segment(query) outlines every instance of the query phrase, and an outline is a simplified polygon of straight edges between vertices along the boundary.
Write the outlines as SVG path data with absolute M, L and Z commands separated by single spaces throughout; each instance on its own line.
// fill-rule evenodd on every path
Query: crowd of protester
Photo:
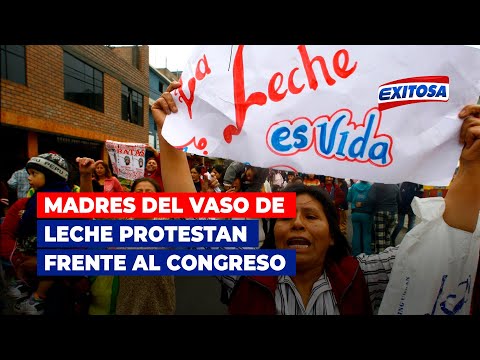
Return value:
M 382 279 L 368 275 L 367 262 L 371 267 L 374 255 L 377 262 L 390 263 L 395 259 L 390 254 L 398 244 L 398 236 L 404 227 L 405 216 L 408 218 L 407 231 L 414 229 L 416 217 L 411 205 L 414 197 L 423 197 L 422 185 L 406 182 L 399 184 L 371 183 L 361 179 L 334 178 L 328 174 L 297 173 L 280 169 L 266 169 L 227 159 L 209 159 L 195 155 L 175 154 L 171 156 L 148 146 L 149 154 L 145 159 L 145 175 L 126 188 L 122 185 L 107 161 L 79 157 L 79 163 L 72 166 L 59 154 L 54 151 L 33 157 L 19 170 L 14 172 L 6 184 L 1 184 L 0 202 L 1 206 L 0 256 L 3 271 L 9 281 L 4 294 L 12 299 L 14 313 L 31 315 L 54 314 L 102 315 L 123 314 L 175 314 L 175 287 L 173 277 L 117 277 L 113 276 L 83 277 L 41 277 L 36 275 L 36 195 L 40 192 L 121 192 L 125 191 L 142 192 L 184 191 L 209 192 L 271 192 L 294 191 L 301 200 L 315 199 L 323 208 L 320 216 L 327 216 L 335 233 L 334 246 L 338 246 L 338 260 L 347 268 L 351 261 L 359 261 L 365 278 L 353 280 L 358 291 L 349 303 L 339 305 L 334 296 L 318 299 L 326 304 L 323 313 L 355 313 L 361 306 L 363 315 L 372 313 L 379 299 L 368 295 L 380 281 L 387 281 L 391 265 L 383 265 Z M 239 300 L 257 293 L 257 289 L 243 279 L 227 278 L 221 281 L 227 285 L 222 297 L 232 313 L 298 313 L 287 307 L 280 309 L 273 303 L 262 309 L 258 304 L 250 308 Z M 277 230 L 288 225 L 284 222 L 270 220 L 259 220 L 259 247 L 279 247 L 281 235 Z M 326 277 L 332 282 L 337 270 L 329 264 L 316 280 L 328 284 Z M 180 158 L 176 166 L 188 167 L 189 176 L 179 171 L 168 171 L 172 156 Z M 174 187 L 175 177 L 191 176 L 191 188 Z M 369 290 L 364 294 L 360 281 L 366 281 Z M 479 112 L 476 107 L 469 113 L 478 117 Z M 158 127 L 161 140 L 161 120 L 156 119 Z M 237 289 L 235 299 L 230 299 L 233 288 Z M 283 294 L 279 283 L 275 294 Z M 276 232 L 274 244 L 269 235 Z M 339 285 L 331 283 L 334 293 Z M 300 304 L 305 293 L 300 290 Z M 305 203 L 297 203 L 300 210 Z M 350 236 L 347 230 L 350 225 L 352 230 Z M 478 134 L 474 132 L 475 139 L 478 143 Z M 154 299 L 161 299 L 156 306 Z M 71 177 L 73 173 L 78 174 L 77 178 Z

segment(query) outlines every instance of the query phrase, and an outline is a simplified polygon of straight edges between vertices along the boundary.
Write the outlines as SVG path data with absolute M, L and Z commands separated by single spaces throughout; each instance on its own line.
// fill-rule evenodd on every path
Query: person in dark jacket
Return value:
M 392 235 L 392 241 L 394 242 L 396 238 L 404 226 L 405 216 L 408 215 L 408 220 L 407 231 L 410 231 L 414 226 L 416 217 L 412 209 L 411 204 L 415 196 L 421 198 L 423 193 L 422 185 L 410 182 L 403 182 L 400 186 L 400 200 L 398 206 L 398 223 Z
M 372 251 L 375 253 L 381 252 L 390 246 L 395 246 L 395 243 L 392 239 L 392 235 L 398 223 L 398 214 L 399 192 L 398 185 L 392 184 L 374 183 L 369 192 L 369 203 L 373 203 L 374 209 L 374 216 L 373 220 L 374 224 L 374 236 L 372 246 Z

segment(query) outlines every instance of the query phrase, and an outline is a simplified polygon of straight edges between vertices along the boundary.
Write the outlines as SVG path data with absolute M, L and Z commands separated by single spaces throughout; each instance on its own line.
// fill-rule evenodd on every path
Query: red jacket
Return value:
M 21 210 L 25 210 L 25 206 L 29 198 L 21 198 L 14 203 L 9 209 L 7 213 L 3 222 L 0 227 L 0 257 L 10 261 L 10 256 L 15 247 L 16 241 L 16 236 L 20 220 L 19 211 Z
M 346 198 L 347 194 L 345 194 L 341 188 L 336 184 L 322 184 L 321 188 L 322 188 L 329 193 L 331 199 L 334 203 L 337 209 L 342 205 Z
M 326 272 L 331 285 L 341 315 L 372 315 L 372 308 L 367 285 L 357 259 L 351 256 L 347 256 L 341 260 L 339 264 L 332 262 L 326 265 Z M 237 315 L 276 315 L 275 298 L 275 291 L 277 287 L 278 280 L 278 276 L 243 276 L 238 282 L 232 293 L 228 309 L 230 314 Z

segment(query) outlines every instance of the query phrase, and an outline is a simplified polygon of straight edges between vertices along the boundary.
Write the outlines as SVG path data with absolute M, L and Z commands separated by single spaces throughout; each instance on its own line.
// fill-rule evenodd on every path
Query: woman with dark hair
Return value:
M 226 169 L 223 165 L 215 165 L 212 170 L 211 173 L 211 175 L 215 177 L 215 179 L 219 182 L 219 186 L 218 186 L 223 193 L 225 190 L 223 183 L 224 176 Z
M 297 216 L 293 218 L 282 218 L 272 221 L 269 232 L 262 248 L 296 249 L 296 276 L 224 277 L 223 282 L 230 283 L 230 294 L 229 311 L 233 314 L 359 314 L 367 315 L 372 314 L 372 309 L 367 281 L 363 271 L 365 263 L 351 256 L 351 249 L 345 236 L 340 230 L 337 211 L 327 192 L 322 189 L 302 184 L 290 184 L 282 191 L 296 193 L 296 202 Z M 387 272 L 381 261 L 390 260 L 382 254 L 369 259 L 369 269 L 376 262 L 376 270 Z M 270 292 L 264 290 L 269 288 Z
M 339 229 L 337 212 L 328 195 L 316 186 L 311 189 L 303 184 L 289 186 L 285 191 L 295 192 L 297 215 L 291 219 L 278 219 L 272 228 L 270 243 L 274 242 L 277 249 L 296 249 L 296 276 L 222 276 L 221 281 L 226 286 L 229 297 L 228 307 L 230 314 L 371 314 L 372 310 L 367 283 L 358 259 L 351 256 L 347 240 Z M 164 176 L 165 190 L 169 192 L 195 192 L 194 184 L 188 178 L 188 163 L 183 152 L 169 145 L 161 134 L 162 125 L 171 105 L 162 97 L 151 107 L 159 132 L 159 138 L 162 149 L 161 158 L 164 174 L 172 174 L 175 168 L 175 176 Z M 375 280 L 382 280 L 382 273 L 387 281 L 387 274 L 391 269 L 390 252 L 370 257 L 365 269 L 375 263 Z M 170 99 L 171 94 L 162 94 Z M 372 287 L 379 284 L 372 281 Z
M 329 194 L 323 189 L 309 186 L 299 183 L 291 183 L 281 192 L 295 192 L 297 196 L 302 195 L 308 195 L 320 203 L 324 211 L 329 227 L 330 232 L 334 240 L 334 244 L 328 249 L 334 260 L 338 262 L 342 258 L 340 257 L 351 255 L 351 248 L 346 237 L 344 235 L 339 228 L 339 223 L 338 214 L 333 203 L 329 199 Z M 275 238 L 273 229 L 278 221 L 281 221 L 285 219 L 273 219 L 271 229 L 267 236 L 266 242 L 263 248 L 275 249 Z
M 230 287 L 229 312 L 233 314 L 262 314 L 266 315 L 281 314 L 350 314 L 365 315 L 372 314 L 375 306 L 381 302 L 391 275 L 401 279 L 407 272 L 399 263 L 391 272 L 396 255 L 411 256 L 415 249 L 408 254 L 398 252 L 398 247 L 391 247 L 378 254 L 351 256 L 347 242 L 339 227 L 337 212 L 326 192 L 311 190 L 304 186 L 292 186 L 284 190 L 296 192 L 296 217 L 278 219 L 272 227 L 271 237 L 268 243 L 278 249 L 294 249 L 296 253 L 296 275 L 289 276 L 222 276 L 221 280 Z M 438 229 L 444 230 L 452 246 L 460 241 L 479 240 L 478 222 L 480 206 L 480 192 L 478 187 L 469 186 L 480 174 L 480 105 L 467 105 L 458 115 L 462 122 L 459 139 L 464 146 L 460 159 L 461 169 L 442 206 L 435 209 L 435 219 L 425 219 L 425 224 L 419 227 L 418 236 L 431 243 L 432 235 Z M 194 186 L 188 175 L 188 163 L 184 153 L 170 145 L 162 136 L 162 129 L 166 115 L 179 111 L 170 92 L 182 85 L 174 81 L 152 106 L 152 113 L 157 126 L 162 152 L 162 166 L 165 174 L 171 174 L 175 168 L 175 176 L 166 176 L 163 181 L 167 192 L 194 192 Z M 472 314 L 480 313 L 480 273 L 478 266 L 468 269 L 473 286 L 472 297 L 464 300 Z M 432 280 L 415 269 L 421 269 L 420 264 L 412 264 L 411 273 L 418 278 L 408 277 L 407 285 L 423 288 L 430 287 Z M 431 303 L 437 303 L 431 293 L 423 299 L 413 299 L 409 302 L 415 310 L 406 311 L 412 313 L 425 313 L 431 310 Z M 403 292 L 390 291 L 383 301 L 403 304 L 401 297 L 406 295 L 407 289 Z M 462 262 L 462 257 L 436 257 L 433 250 L 434 261 Z M 419 205 L 427 209 L 434 210 L 435 203 Z M 450 275 L 455 279 L 455 271 L 443 275 L 443 282 Z M 478 264 L 478 247 L 472 254 Z M 457 295 L 449 295 L 444 302 Z M 430 272 L 436 277 L 440 273 Z M 383 313 L 393 313 L 390 309 Z
M 157 181 L 153 179 L 148 177 L 143 177 L 145 178 L 140 178 L 135 180 L 132 185 L 131 188 L 131 192 L 162 192 L 162 190 L 160 186 Z M 138 186 L 142 183 L 148 183 L 151 185 L 149 186 L 142 186 L 142 190 L 144 188 L 148 190 L 137 191 L 140 186 Z M 147 184 L 143 184 L 141 185 L 145 185 Z
M 112 175 L 109 167 L 102 161 L 97 161 L 95 168 L 93 172 L 93 177 L 92 184 L 94 192 L 123 192 L 123 189 L 119 181 L 116 177 Z
M 201 166 L 193 166 L 190 170 L 191 177 L 195 188 L 195 192 L 202 192 L 203 190 L 203 179 L 201 178 L 202 174 L 202 170 L 203 170 Z

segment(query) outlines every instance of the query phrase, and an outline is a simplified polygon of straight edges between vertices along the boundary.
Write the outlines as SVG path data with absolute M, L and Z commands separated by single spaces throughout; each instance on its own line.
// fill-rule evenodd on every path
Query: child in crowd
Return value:
M 48 291 L 54 282 L 53 278 L 41 277 L 36 277 L 37 257 L 37 194 L 40 192 L 70 192 L 71 188 L 67 185 L 68 173 L 68 166 L 66 162 L 60 155 L 51 153 L 45 153 L 32 158 L 27 162 L 26 167 L 29 174 L 28 179 L 30 186 L 35 189 L 35 193 L 27 202 L 19 224 L 16 246 L 13 265 L 18 279 L 25 283 L 33 290 L 30 296 L 20 300 L 15 304 L 14 308 L 17 313 L 33 315 L 42 315 L 45 310 L 45 301 Z

